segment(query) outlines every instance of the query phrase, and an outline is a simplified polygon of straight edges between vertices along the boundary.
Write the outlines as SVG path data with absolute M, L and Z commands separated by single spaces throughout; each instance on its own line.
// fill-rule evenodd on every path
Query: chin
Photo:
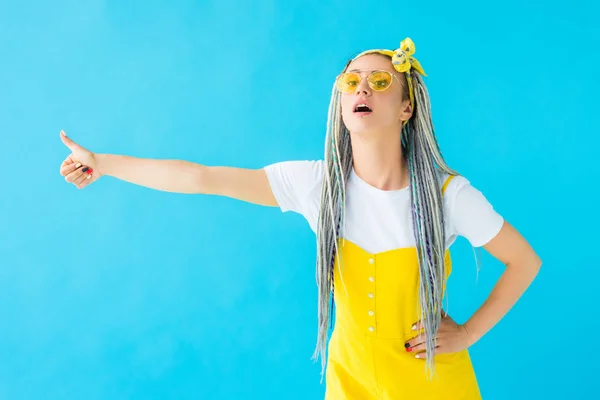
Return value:
M 379 131 L 384 127 L 376 121 L 360 120 L 358 121 L 351 121 L 351 123 L 346 125 L 347 128 L 351 133 L 361 135 L 366 135 L 371 132 L 375 132 Z

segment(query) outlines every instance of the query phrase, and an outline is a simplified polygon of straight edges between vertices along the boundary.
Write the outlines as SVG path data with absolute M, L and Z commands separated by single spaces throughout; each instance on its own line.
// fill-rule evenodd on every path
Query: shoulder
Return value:
M 324 166 L 324 160 L 292 160 L 288 161 L 282 161 L 265 166 L 264 169 L 273 193 L 282 211 L 292 210 L 306 215 L 310 206 L 318 195 L 319 189 L 322 185 Z
M 324 160 L 290 160 L 288 161 L 282 161 L 265 166 L 264 169 L 270 181 L 286 181 L 289 183 L 299 185 L 307 185 L 319 183 L 322 179 L 324 168 Z
M 440 187 L 443 193 L 445 198 L 451 198 L 463 187 L 470 184 L 468 179 L 461 175 L 452 175 L 437 168 L 437 172 L 438 182 Z
M 440 180 L 446 184 L 444 196 L 444 202 L 447 221 L 449 222 L 449 233 L 466 237 L 474 247 L 482 246 L 490 240 L 498 233 L 502 226 L 504 221 L 502 215 L 499 214 L 481 191 L 474 187 L 468 179 L 463 176 L 459 175 L 452 177 L 448 174 L 440 173 Z
M 285 161 L 282 161 L 270 164 L 264 167 L 267 172 L 278 171 L 298 172 L 301 173 L 317 174 L 323 171 L 324 165 L 324 160 L 289 160 Z

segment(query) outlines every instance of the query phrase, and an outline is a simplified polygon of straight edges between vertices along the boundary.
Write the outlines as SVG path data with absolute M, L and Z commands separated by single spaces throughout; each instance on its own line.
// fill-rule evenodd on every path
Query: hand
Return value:
M 97 162 L 95 154 L 77 144 L 67 137 L 64 131 L 60 131 L 61 141 L 71 150 L 71 154 L 62 162 L 60 169 L 60 174 L 65 177 L 65 180 L 74 184 L 79 190 L 94 182 L 102 176 L 98 168 Z
M 467 326 L 458 324 L 442 309 L 442 316 L 436 339 L 436 346 L 434 354 L 450 353 L 457 352 L 467 349 L 470 345 L 470 334 Z M 426 356 L 425 353 L 426 347 L 424 338 L 425 338 L 424 332 L 416 337 L 406 342 L 405 346 L 407 352 L 416 352 L 415 357 L 421 359 L 425 360 Z M 414 326 L 416 331 L 422 330 L 423 326 L 419 320 Z

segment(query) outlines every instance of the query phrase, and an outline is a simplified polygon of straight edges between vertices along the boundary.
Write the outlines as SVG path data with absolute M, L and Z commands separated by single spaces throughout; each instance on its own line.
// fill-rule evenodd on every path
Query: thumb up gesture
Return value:
M 101 175 L 97 169 L 97 163 L 95 154 L 76 143 L 68 137 L 64 131 L 60 131 L 60 137 L 62 141 L 71 153 L 62 163 L 60 169 L 60 174 L 65 177 L 65 181 L 73 183 L 79 190 L 96 181 Z

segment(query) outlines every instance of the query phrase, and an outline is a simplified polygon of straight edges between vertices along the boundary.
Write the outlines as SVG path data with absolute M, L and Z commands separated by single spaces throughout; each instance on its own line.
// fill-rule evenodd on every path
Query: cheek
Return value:
M 382 110 L 387 116 L 392 117 L 399 117 L 401 114 L 402 103 L 400 99 L 400 94 L 389 96 L 382 101 L 380 106 Z
M 343 116 L 346 116 L 351 114 L 353 110 L 352 109 L 352 99 L 350 99 L 345 96 L 344 95 L 341 99 L 341 112 Z

